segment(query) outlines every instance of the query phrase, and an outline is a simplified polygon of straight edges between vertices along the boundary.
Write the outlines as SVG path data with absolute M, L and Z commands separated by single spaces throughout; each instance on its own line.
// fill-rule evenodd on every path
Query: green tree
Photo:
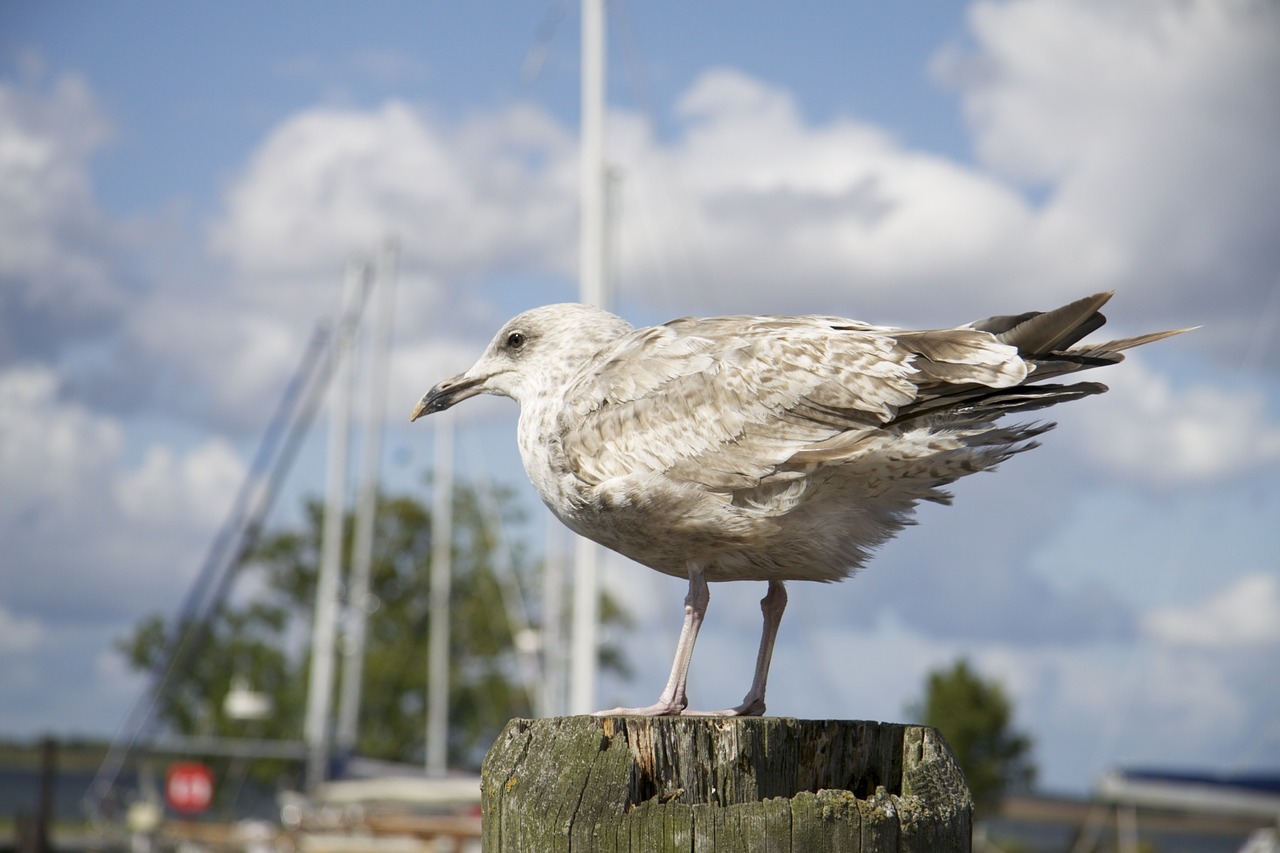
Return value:
M 323 511 L 319 501 L 306 502 L 301 527 L 267 534 L 245 559 L 237 585 L 239 592 L 205 628 L 200 648 L 175 679 L 158 710 L 161 722 L 179 733 L 300 739 L 309 663 L 308 648 L 319 561 Z M 374 604 L 368 622 L 357 752 L 368 757 L 417 762 L 424 752 L 431 526 L 430 511 L 411 496 L 384 496 L 379 499 L 370 590 Z M 449 754 L 453 763 L 474 766 L 508 717 L 530 713 L 530 699 L 519 679 L 519 663 L 503 599 L 502 582 L 494 568 L 498 541 L 476 491 L 461 485 L 454 494 L 452 557 Z M 117 645 L 135 668 L 152 670 L 165 664 L 169 639 L 161 616 L 149 617 Z M 235 675 L 273 698 L 275 713 L 248 733 L 243 722 L 227 719 L 222 704 Z M 528 590 L 533 585 L 534 565 L 518 544 L 510 561 L 515 583 Z M 615 602 L 606 600 L 602 613 L 614 637 L 628 622 Z M 621 648 L 607 644 L 601 651 L 602 665 L 625 673 Z M 505 523 L 519 520 L 508 493 L 495 499 Z M 350 514 L 345 520 L 344 553 L 349 554 L 354 523 Z
M 1031 760 L 1032 740 L 1025 734 L 1011 729 L 1012 706 L 999 681 L 982 679 L 962 657 L 949 668 L 931 671 L 927 677 L 924 699 L 908 708 L 908 715 L 921 723 L 938 728 L 948 742 L 964 774 L 980 814 L 988 812 L 1008 792 L 1028 789 L 1034 781 L 1037 770 Z
M 211 623 L 192 631 L 189 626 L 182 626 L 189 644 L 193 644 L 191 653 L 184 655 L 181 670 L 172 673 L 156 712 L 159 719 L 173 732 L 186 735 L 252 736 L 274 738 L 292 738 L 298 735 L 291 721 L 301 713 L 302 694 L 294 680 L 294 668 L 279 640 L 289 621 L 285 609 L 273 603 L 257 602 L 238 608 L 224 608 Z M 172 639 L 165 618 L 158 614 L 145 617 L 129 636 L 117 640 L 117 648 L 135 669 L 154 671 L 168 663 Z M 223 702 L 236 676 L 245 677 L 255 689 L 273 697 L 274 714 L 248 731 L 244 723 L 228 718 Z

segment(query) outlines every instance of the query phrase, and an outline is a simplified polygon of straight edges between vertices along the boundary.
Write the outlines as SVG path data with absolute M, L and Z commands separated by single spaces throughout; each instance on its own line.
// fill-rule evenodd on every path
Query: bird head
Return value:
M 445 410 L 466 399 L 482 393 L 509 397 L 521 403 L 562 387 L 570 381 L 594 355 L 632 330 L 630 324 L 613 314 L 591 306 L 567 303 L 540 307 L 522 313 L 506 323 L 492 340 L 479 360 L 465 372 L 439 383 L 420 399 L 411 415 L 411 420 Z

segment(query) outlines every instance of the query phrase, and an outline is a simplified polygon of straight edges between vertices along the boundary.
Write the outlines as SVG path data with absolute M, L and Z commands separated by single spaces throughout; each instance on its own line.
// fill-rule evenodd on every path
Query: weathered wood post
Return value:
M 970 850 L 972 800 L 954 758 L 937 731 L 929 727 L 859 721 L 815 721 L 784 718 L 663 718 L 578 716 L 535 720 L 512 719 L 486 756 L 482 770 L 483 848 L 486 853 L 609 851 L 613 853 L 661 853 L 665 851 L 753 851 L 857 853 L 945 853 Z

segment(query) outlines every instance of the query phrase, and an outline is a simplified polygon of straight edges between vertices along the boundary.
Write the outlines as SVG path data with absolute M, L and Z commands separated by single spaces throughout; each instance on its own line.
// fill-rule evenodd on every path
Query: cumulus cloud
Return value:
M 1280 6 L 1253 0 L 1089 0 L 1023 0 L 1009 3 L 975 2 L 969 13 L 972 49 L 947 51 L 937 63 L 941 74 L 959 88 L 981 161 L 996 173 L 1047 188 L 1047 199 L 1029 236 L 1045 264 L 1098 286 L 1119 287 L 1138 293 L 1142 312 L 1168 324 L 1215 321 L 1200 341 L 1226 349 L 1246 332 L 1280 271 L 1280 247 L 1272 234 L 1280 191 L 1280 162 L 1271 154 L 1280 131 L 1280 107 L 1270 82 L 1280 77 Z
M 1027 209 L 1020 197 L 998 183 L 940 157 L 905 149 L 880 128 L 845 117 L 815 127 L 805 122 L 791 93 L 736 71 L 723 69 L 702 74 L 675 105 L 681 134 L 670 146 L 656 142 L 641 123 L 621 117 L 614 123 L 617 157 L 623 175 L 617 245 L 622 276 L 642 288 L 658 285 L 660 297 L 670 299 L 690 290 L 704 302 L 778 302 L 784 293 L 790 305 L 821 294 L 824 304 L 861 308 L 901 304 L 928 285 L 946 303 L 948 290 L 972 285 L 1006 263 L 998 249 L 1026 226 Z
M 624 299 L 663 305 L 662 311 L 834 310 L 877 321 L 953 323 L 996 312 L 1043 308 L 1093 289 L 1120 288 L 1130 326 L 1209 324 L 1205 332 L 1179 345 L 1235 354 L 1261 309 L 1280 269 L 1280 252 L 1269 230 L 1280 194 L 1280 162 L 1270 154 L 1280 115 L 1268 83 L 1280 62 L 1278 15 L 1261 4 L 1132 0 L 1116 3 L 1026 0 L 973 6 L 969 47 L 944 52 L 938 72 L 956 87 L 970 119 L 980 162 L 977 167 L 903 145 L 883 129 L 850 115 L 810 122 L 790 92 L 732 69 L 712 69 L 694 80 L 673 106 L 674 133 L 663 140 L 640 114 L 615 109 L 609 121 L 615 266 Z M 441 286 L 457 292 L 459 277 L 508 273 L 573 278 L 576 234 L 576 132 L 537 108 L 517 104 L 455 120 L 397 100 L 372 109 L 319 107 L 297 113 L 276 127 L 231 185 L 222 215 L 210 227 L 210 245 L 235 264 L 246 300 L 296 299 L 284 277 L 335 269 L 347 255 L 395 234 L 403 238 L 408 260 L 444 277 Z M 1043 202 L 1032 202 L 1025 185 L 1041 187 Z
M 1120 480 L 1143 483 L 1154 488 L 1200 486 L 1274 467 L 1280 460 L 1280 425 L 1268 412 L 1266 396 L 1261 386 L 1219 387 L 1197 382 L 1177 388 L 1168 377 L 1155 372 L 1141 356 L 1133 356 L 1101 377 L 1112 389 L 1100 399 L 1090 402 L 1091 417 L 1074 419 L 1070 431 L 1083 457 Z
M 431 364 L 471 362 L 477 342 L 493 333 L 494 309 L 468 287 L 479 279 L 521 271 L 542 286 L 548 275 L 570 277 L 576 257 L 576 134 L 536 107 L 519 104 L 449 122 L 399 100 L 372 109 L 316 107 L 287 118 L 268 135 L 226 192 L 224 210 L 207 228 L 210 251 L 231 262 L 232 278 L 213 300 L 199 292 L 158 298 L 145 308 L 134 338 L 151 353 L 186 348 L 183 366 L 196 386 L 213 392 L 207 406 L 244 425 L 235 413 L 252 412 L 275 397 L 304 342 L 310 325 L 322 316 L 336 314 L 339 272 L 350 259 L 365 257 L 393 237 L 403 249 L 396 298 L 396 349 L 392 356 L 394 389 L 424 388 L 423 375 L 444 374 Z M 192 301 L 208 304 L 207 310 L 192 312 Z
M 971 5 L 967 20 L 977 48 L 974 53 L 945 52 L 938 60 L 938 71 L 961 87 L 980 154 L 987 164 L 1024 180 L 1049 181 L 1097 168 L 1112 168 L 1137 154 L 1125 142 L 1164 139 L 1176 147 L 1149 149 L 1148 169 L 1164 172 L 1171 165 L 1162 159 L 1186 153 L 1185 142 L 1167 137 L 1170 128 L 1182 128 L 1186 136 L 1222 136 L 1211 144 L 1252 149 L 1278 115 L 1263 86 L 1237 84 L 1267 78 L 1276 67 L 1277 10 L 1269 4 L 1246 0 L 1171 2 L 1167 0 L 1125 0 L 1121 2 L 1044 0 L 996 3 L 985 0 Z M 1236 89 L 1229 104 L 1214 106 L 1226 89 Z M 1211 117 L 1226 126 L 1210 127 Z
M 1274 646 L 1280 643 L 1280 578 L 1272 574 L 1254 573 L 1243 576 L 1211 598 L 1192 605 L 1163 607 L 1149 612 L 1143 619 L 1143 631 L 1156 640 L 1173 645 L 1210 649 L 1228 649 L 1253 646 Z
M 0 492 L 6 518 L 41 523 L 43 513 L 49 508 L 74 499 L 76 495 L 95 492 L 111 478 L 113 460 L 121 453 L 123 438 L 118 423 L 95 417 L 81 407 L 61 405 L 58 399 L 59 381 L 57 374 L 46 368 L 14 368 L 0 374 L 0 430 L 5 440 L 0 443 L 0 457 L 9 487 Z
M 110 126 L 84 79 L 69 73 L 49 82 L 37 74 L 14 82 L 0 81 L 0 229 L 6 246 L 0 254 L 0 363 L 24 359 L 51 359 L 75 340 L 101 333 L 117 320 L 129 301 L 128 291 L 117 276 L 119 228 L 106 219 L 96 205 L 87 168 L 87 159 L 107 141 Z
M 113 366 L 137 370 L 149 392 L 146 408 L 211 428 L 241 435 L 259 433 L 305 353 L 309 339 L 320 327 L 321 321 L 336 318 L 338 307 L 338 275 L 327 281 L 313 281 L 297 288 L 291 308 L 264 306 L 228 293 L 212 299 L 208 294 L 185 295 L 178 293 L 159 295 L 140 307 L 129 319 L 129 343 Z M 108 379 L 103 387 L 112 389 Z
M 572 133 L 535 107 L 517 105 L 450 126 L 405 103 L 392 101 L 375 110 L 316 108 L 291 117 L 271 133 L 227 194 L 226 214 L 211 227 L 211 245 L 245 271 L 288 272 L 333 268 L 353 252 L 366 251 L 389 236 L 401 236 L 410 259 L 428 263 L 433 270 L 500 269 L 522 264 L 568 271 L 576 225 L 575 163 Z
M 973 6 L 969 48 L 947 50 L 937 63 L 940 74 L 957 88 L 973 128 L 979 168 L 904 146 L 882 129 L 853 117 L 807 122 L 790 93 L 731 69 L 711 70 L 695 80 L 676 105 L 675 139 L 658 142 L 639 118 L 619 113 L 610 125 L 619 174 L 617 246 L 622 283 L 655 299 L 717 310 L 805 305 L 841 306 L 871 320 L 888 311 L 907 321 L 960 322 L 969 312 L 1044 307 L 1087 290 L 1122 289 L 1132 324 L 1211 325 L 1188 345 L 1237 355 L 1276 280 L 1280 251 L 1271 233 L 1280 194 L 1280 162 L 1270 153 L 1280 130 L 1280 108 L 1268 82 L 1280 75 L 1280 16 L 1272 6 L 1250 2 L 1077 2 L 1025 0 Z
M 140 465 L 132 471 L 124 472 L 115 489 L 121 510 L 130 518 L 152 524 L 168 524 L 184 522 L 193 517 L 203 521 L 217 517 L 220 510 L 228 506 L 243 477 L 243 463 L 233 448 L 225 440 L 214 438 L 186 453 L 179 453 L 170 447 L 154 445 L 148 448 Z
M 226 442 L 212 437 L 188 449 L 152 445 L 135 466 L 128 462 L 122 424 L 60 397 L 58 376 L 48 368 L 29 367 L 0 372 L 0 472 L 0 536 L 6 543 L 0 595 L 15 612 L 43 620 L 111 620 L 136 613 L 138 600 L 155 604 L 172 599 L 196 570 L 196 557 L 226 510 L 245 468 Z
M 976 5 L 969 18 L 973 42 L 938 59 L 939 73 L 957 87 L 973 128 L 980 169 L 902 145 L 883 129 L 849 116 L 811 123 L 788 91 L 732 69 L 712 69 L 693 81 L 674 106 L 674 135 L 660 140 L 642 116 L 619 109 L 610 116 L 615 264 L 624 294 L 670 306 L 669 310 L 836 309 L 873 319 L 958 323 L 978 313 L 1041 307 L 1091 289 L 1121 287 L 1132 315 L 1171 325 L 1210 321 L 1211 328 L 1187 346 L 1235 347 L 1250 316 L 1238 306 L 1261 306 L 1280 269 L 1280 253 L 1269 230 L 1280 194 L 1280 166 L 1270 152 L 1280 119 L 1268 82 L 1280 71 L 1280 30 L 1274 9 L 1253 2 L 1024 2 Z M 283 272 L 332 268 L 348 253 L 395 233 L 402 236 L 410 259 L 452 277 L 467 268 L 573 276 L 577 174 L 575 132 L 536 108 L 516 105 L 452 122 L 394 100 L 374 110 L 315 108 L 284 121 L 263 144 L 228 192 L 225 214 L 211 228 L 212 245 L 244 270 Z M 1044 187 L 1044 203 L 1028 201 L 1026 183 Z

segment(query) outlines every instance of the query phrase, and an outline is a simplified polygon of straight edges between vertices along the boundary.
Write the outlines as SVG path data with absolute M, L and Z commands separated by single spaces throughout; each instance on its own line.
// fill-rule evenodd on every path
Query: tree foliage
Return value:
M 924 699 L 908 709 L 908 714 L 921 723 L 938 728 L 948 742 L 965 776 L 979 813 L 987 812 L 1008 792 L 1028 789 L 1034 781 L 1037 770 L 1031 760 L 1032 741 L 1029 736 L 1011 728 L 1013 709 L 999 681 L 982 679 L 962 657 L 949 668 L 931 671 L 927 677 Z
M 190 655 L 157 709 L 161 721 L 177 733 L 300 739 L 309 667 L 309 642 L 319 563 L 323 510 L 318 500 L 307 501 L 300 527 L 267 534 L 246 557 L 233 598 L 204 629 L 197 653 Z M 419 761 L 425 750 L 426 682 L 430 614 L 428 588 L 432 545 L 430 511 L 412 496 L 382 496 L 378 502 L 357 752 L 368 757 L 399 761 Z M 508 568 L 516 577 L 500 578 L 495 566 L 499 543 L 477 492 L 462 485 L 455 491 L 453 517 L 448 755 L 454 764 L 476 765 L 494 735 L 511 716 L 530 714 L 530 698 L 519 677 L 520 668 L 501 584 L 514 582 L 526 590 L 533 587 L 534 567 L 520 546 L 513 547 Z M 170 637 L 160 615 L 148 618 L 117 645 L 135 668 L 153 671 L 168 661 Z M 272 698 L 275 710 L 268 719 L 251 725 L 228 718 L 222 703 L 236 677 Z M 621 649 L 608 645 L 601 650 L 602 665 L 624 672 Z M 602 613 L 616 628 L 627 623 L 616 603 L 606 600 Z M 348 565 L 354 522 L 351 514 L 344 519 L 344 565 Z M 517 519 L 508 494 L 495 500 L 507 523 Z

